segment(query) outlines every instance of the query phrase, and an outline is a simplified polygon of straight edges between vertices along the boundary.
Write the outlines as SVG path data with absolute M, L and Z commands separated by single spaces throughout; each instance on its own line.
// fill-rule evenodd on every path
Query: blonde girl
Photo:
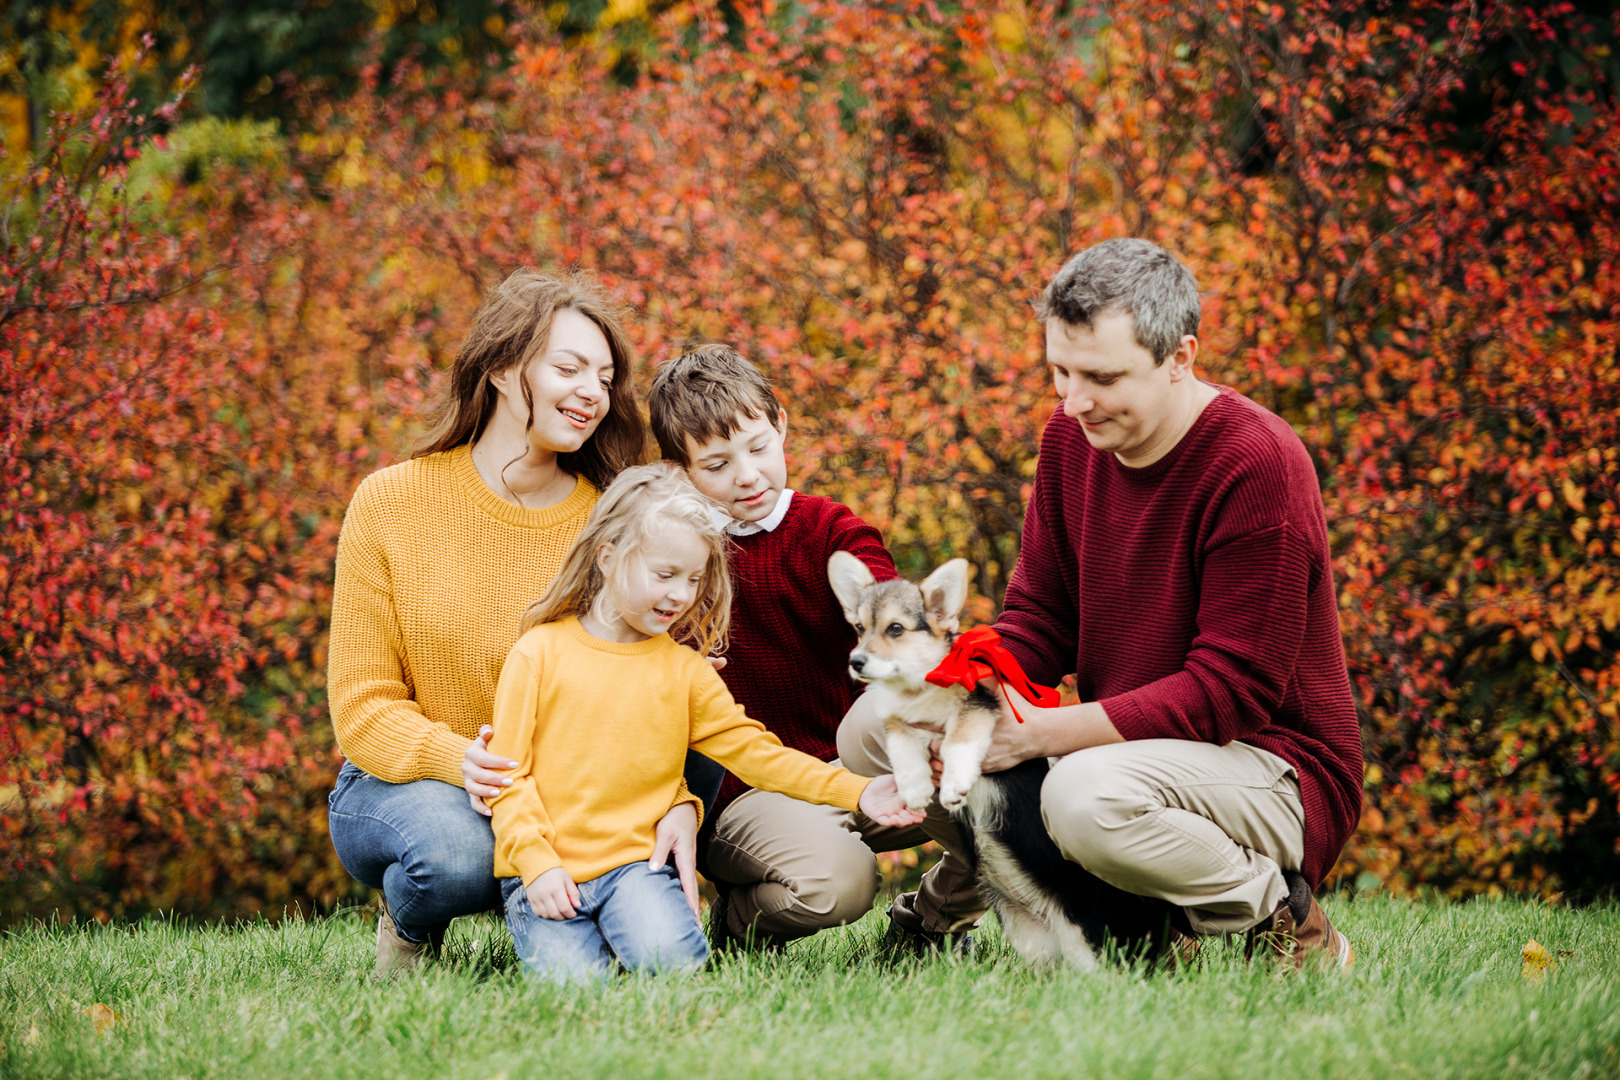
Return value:
M 360 882 L 383 891 L 376 969 L 381 976 L 414 966 L 434 950 L 449 920 L 499 905 L 492 835 L 482 802 L 468 797 L 499 790 L 478 732 L 491 715 L 500 665 L 517 634 L 524 604 L 549 586 L 604 487 L 624 468 L 641 461 L 646 434 L 633 391 L 634 357 L 618 303 L 591 276 L 522 269 L 489 291 L 454 359 L 428 439 L 412 459 L 378 471 L 361 483 L 346 514 L 338 548 L 330 637 L 328 688 L 334 730 L 346 759 L 329 800 L 330 835 L 344 867 Z M 684 852 L 695 845 L 697 812 L 683 803 L 663 825 L 665 842 Z
M 506 917 L 523 963 L 536 975 L 559 979 L 600 977 L 620 966 L 628 970 L 690 971 L 705 962 L 709 947 L 697 924 L 695 883 L 662 863 L 654 825 L 676 804 L 693 799 L 680 785 L 688 747 L 719 762 L 752 786 L 863 813 L 885 825 L 908 826 L 922 819 L 901 804 L 891 775 L 868 780 L 789 748 L 744 714 L 705 657 L 723 646 L 731 605 L 724 537 L 707 502 L 673 463 L 628 468 L 607 489 L 549 591 L 525 615 L 522 634 L 501 671 L 490 750 L 518 761 L 509 787 L 493 800 L 496 874 L 502 878 Z

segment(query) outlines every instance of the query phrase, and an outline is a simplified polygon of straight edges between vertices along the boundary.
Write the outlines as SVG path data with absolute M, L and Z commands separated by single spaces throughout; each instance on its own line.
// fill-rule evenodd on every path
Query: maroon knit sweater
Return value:
M 1305 809 L 1304 874 L 1314 886 L 1330 871 L 1359 817 L 1363 774 L 1362 744 L 1341 639 L 1322 499 L 1313 466 L 1298 436 L 1282 419 L 1224 387 L 1165 458 L 1137 470 L 1089 446 L 1078 423 L 1056 411 L 1046 427 L 1017 563 L 997 630 L 1034 681 L 1050 685 L 1074 671 L 1081 701 L 1099 701 L 1124 739 L 1177 738 L 1225 744 L 1236 739 L 1273 752 L 1295 766 Z
M 858 692 L 848 673 L 848 659 L 857 639 L 832 591 L 826 570 L 831 553 L 843 549 L 859 557 L 879 582 L 898 576 L 879 532 L 842 505 L 827 498 L 794 493 L 783 521 L 773 530 L 735 537 L 729 562 L 734 593 L 726 664 L 720 676 L 750 717 L 760 721 L 786 745 L 827 761 L 836 756 L 836 730 Z M 728 774 L 711 819 L 747 788 L 740 780 Z

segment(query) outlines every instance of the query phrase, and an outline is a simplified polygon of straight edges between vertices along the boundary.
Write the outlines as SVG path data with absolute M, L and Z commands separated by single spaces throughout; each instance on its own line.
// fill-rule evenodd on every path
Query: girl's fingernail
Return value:
M 501 782 L 501 786 L 510 786 L 513 781 L 509 778 L 503 778 Z

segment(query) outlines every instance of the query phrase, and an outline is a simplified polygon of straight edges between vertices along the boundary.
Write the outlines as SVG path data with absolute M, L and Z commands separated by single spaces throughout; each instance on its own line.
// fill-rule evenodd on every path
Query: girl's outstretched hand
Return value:
M 918 824 L 925 819 L 925 813 L 907 808 L 900 797 L 895 779 L 892 774 L 884 774 L 873 779 L 864 790 L 859 800 L 859 808 L 867 817 L 882 825 L 892 827 L 904 827 Z
M 699 914 L 699 895 L 696 877 L 696 840 L 698 829 L 698 817 L 696 807 L 688 800 L 676 804 L 658 823 L 655 832 L 655 846 L 648 866 L 655 871 L 664 866 L 672 855 L 682 889 L 694 915 Z
M 564 920 L 574 917 L 580 900 L 577 885 L 564 867 L 558 866 L 539 875 L 525 890 L 532 911 L 539 917 L 554 920 Z
M 511 785 L 511 780 L 498 770 L 516 768 L 519 763 L 488 751 L 488 742 L 493 730 L 488 724 L 481 726 L 478 736 L 466 748 L 462 765 L 463 782 L 473 809 L 484 817 L 492 817 L 492 810 L 483 800 L 500 794 L 505 787 Z

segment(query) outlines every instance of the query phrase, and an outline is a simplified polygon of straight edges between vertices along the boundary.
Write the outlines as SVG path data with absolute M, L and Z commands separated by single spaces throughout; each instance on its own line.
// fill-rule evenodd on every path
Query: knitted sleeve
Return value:
M 834 551 L 841 550 L 853 554 L 862 561 L 878 582 L 894 579 L 898 576 L 892 557 L 885 546 L 880 531 L 844 507 L 838 504 L 836 517 L 827 533 L 830 542 L 823 555 L 829 558 Z
M 514 870 L 527 887 L 541 874 L 563 864 L 555 849 L 556 829 L 544 805 L 535 776 L 535 732 L 539 717 L 540 664 L 521 641 L 512 649 L 501 670 L 496 693 L 490 751 L 517 761 L 519 766 L 507 774 L 513 783 L 488 801 L 493 811 L 492 825 L 495 838 L 495 866 Z
M 331 714 L 338 744 L 345 756 L 366 772 L 389 783 L 404 783 L 429 778 L 462 787 L 461 762 L 469 741 L 442 723 L 431 722 L 414 699 L 410 671 L 395 605 L 386 555 L 371 529 L 377 510 L 369 498 L 370 484 L 362 484 L 346 514 L 338 545 L 329 642 L 328 689 Z

